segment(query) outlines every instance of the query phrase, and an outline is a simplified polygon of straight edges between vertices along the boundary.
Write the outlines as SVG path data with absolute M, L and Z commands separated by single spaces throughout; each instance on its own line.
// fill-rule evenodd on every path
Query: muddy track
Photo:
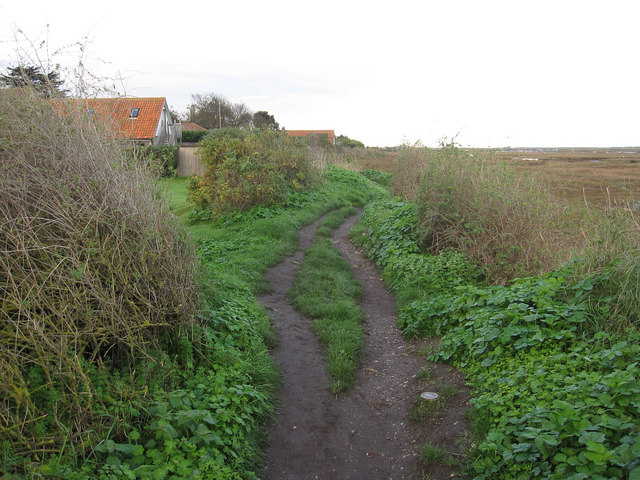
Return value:
M 346 220 L 333 234 L 332 242 L 350 264 L 363 289 L 362 307 L 365 314 L 365 352 L 354 388 L 345 394 L 337 396 L 329 391 L 330 379 L 323 356 L 324 352 L 310 328 L 311 321 L 301 316 L 285 299 L 285 293 L 291 286 L 304 256 L 304 251 L 312 244 L 319 221 L 302 229 L 299 234 L 299 250 L 266 274 L 274 292 L 260 297 L 260 301 L 273 317 L 279 343 L 272 353 L 282 372 L 283 381 L 279 396 L 276 418 L 268 430 L 268 448 L 265 468 L 261 476 L 264 480 L 297 479 L 422 479 L 416 456 L 419 443 L 424 440 L 455 448 L 455 439 L 462 433 L 465 423 L 461 413 L 466 405 L 466 389 L 459 374 L 446 366 L 431 365 L 435 372 L 428 385 L 416 378 L 416 373 L 429 362 L 415 353 L 416 345 L 406 341 L 395 324 L 395 300 L 386 290 L 375 266 L 348 241 L 347 234 L 357 220 L 357 215 Z M 445 412 L 427 421 L 415 422 L 409 421 L 409 412 L 421 389 L 438 390 L 438 384 L 456 384 L 462 391 Z M 451 478 L 453 470 L 435 464 L 428 471 L 432 478 Z

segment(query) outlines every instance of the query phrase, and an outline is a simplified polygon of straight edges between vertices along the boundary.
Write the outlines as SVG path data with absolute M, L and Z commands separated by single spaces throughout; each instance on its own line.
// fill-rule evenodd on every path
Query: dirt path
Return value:
M 291 286 L 306 250 L 312 243 L 318 222 L 302 229 L 299 235 L 299 251 L 269 272 L 267 277 L 274 292 L 259 298 L 274 318 L 279 344 L 272 354 L 284 373 L 276 419 L 268 431 L 269 448 L 262 478 L 266 480 L 287 479 L 421 479 L 416 456 L 419 443 L 424 440 L 452 447 L 455 439 L 463 430 L 464 422 L 461 412 L 466 403 L 465 389 L 461 376 L 445 366 L 430 364 L 434 371 L 429 384 L 416 378 L 416 373 L 429 362 L 415 353 L 417 346 L 405 341 L 395 323 L 395 301 L 385 288 L 375 267 L 347 240 L 347 234 L 358 219 L 354 215 L 333 233 L 332 242 L 349 262 L 363 287 L 364 295 L 361 305 L 366 315 L 365 332 L 365 352 L 354 389 L 337 397 L 328 390 L 330 380 L 323 357 L 324 353 L 310 327 L 310 320 L 301 317 L 283 296 Z M 444 413 L 426 421 L 415 422 L 409 421 L 409 412 L 422 388 L 438 391 L 438 384 L 455 384 L 461 391 Z M 436 464 L 427 471 L 434 478 L 452 478 L 452 469 Z

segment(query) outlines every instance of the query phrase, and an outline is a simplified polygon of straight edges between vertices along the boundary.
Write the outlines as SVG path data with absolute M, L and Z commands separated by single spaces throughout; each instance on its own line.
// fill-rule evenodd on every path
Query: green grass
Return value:
M 436 400 L 424 400 L 418 395 L 411 408 L 409 413 L 410 419 L 416 422 L 423 422 L 431 418 L 435 415 L 445 410 L 447 406 L 448 401 L 459 394 L 460 391 L 458 387 L 452 384 L 445 384 L 439 388 L 437 392 L 439 396 Z
M 409 416 L 410 419 L 415 422 L 425 422 L 437 414 L 445 410 L 446 406 L 446 401 L 444 397 L 440 396 L 434 400 L 425 400 L 418 396 L 410 409 Z
M 169 205 L 170 210 L 185 224 L 188 215 L 193 207 L 187 200 L 187 193 L 186 186 L 189 179 L 185 177 L 179 177 L 177 178 L 164 178 L 159 181 L 160 185 L 165 191 L 170 200 Z
M 420 370 L 416 376 L 419 380 L 423 380 L 426 381 L 431 379 L 433 375 L 433 368 L 428 365 L 426 365 Z
M 352 386 L 363 348 L 363 340 L 362 323 L 364 316 L 358 304 L 362 294 L 361 286 L 354 277 L 349 265 L 326 237 L 319 237 L 306 253 L 305 258 L 292 289 L 288 293 L 289 298 L 301 313 L 313 319 L 313 328 L 320 341 L 326 348 L 326 356 L 329 372 L 332 378 L 331 390 L 337 393 L 346 390 Z
M 329 214 L 322 222 L 319 226 L 316 232 L 317 235 L 327 237 L 331 236 L 332 232 L 342 224 L 346 218 L 356 213 L 355 207 L 351 206 L 343 207 Z
M 457 465 L 457 462 L 452 454 L 442 447 L 428 443 L 424 443 L 421 448 L 418 458 L 421 464 L 426 466 L 439 463 L 449 467 L 453 467 Z

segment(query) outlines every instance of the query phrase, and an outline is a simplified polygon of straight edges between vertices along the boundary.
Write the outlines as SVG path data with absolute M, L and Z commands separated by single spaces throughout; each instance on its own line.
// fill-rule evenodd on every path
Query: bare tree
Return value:
M 243 103 L 232 103 L 224 96 L 212 92 L 205 94 L 192 94 L 192 102 L 189 107 L 188 117 L 190 122 L 194 122 L 208 129 L 212 129 L 232 126 L 233 127 L 249 127 L 252 123 L 253 115 L 250 109 Z
M 76 98 L 89 98 L 97 96 L 120 96 L 124 94 L 124 80 L 120 74 L 115 78 L 95 75 L 88 66 L 89 63 L 109 63 L 94 56 L 90 48 L 90 39 L 86 36 L 78 41 L 59 47 L 54 47 L 49 40 L 49 25 L 47 25 L 44 39 L 32 40 L 22 30 L 18 29 L 14 32 L 16 46 L 13 63 L 15 67 L 8 67 L 0 80 L 0 85 L 5 87 L 30 85 L 43 96 L 70 96 Z M 59 57 L 64 57 L 65 65 L 58 61 Z M 73 59 L 73 63 L 69 64 L 69 58 Z

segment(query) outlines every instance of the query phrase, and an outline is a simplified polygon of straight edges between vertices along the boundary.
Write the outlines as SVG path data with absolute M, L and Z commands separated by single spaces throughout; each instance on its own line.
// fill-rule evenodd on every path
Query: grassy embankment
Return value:
M 399 297 L 399 325 L 408 337 L 443 336 L 438 350 L 431 358 L 436 361 L 449 361 L 464 371 L 474 389 L 467 465 L 475 478 L 597 478 L 638 478 L 640 471 L 640 386 L 634 373 L 640 357 L 638 295 L 638 223 L 632 213 L 621 209 L 565 214 L 536 185 L 455 148 L 450 145 L 437 151 L 418 149 L 405 152 L 407 162 L 401 162 L 394 178 L 395 192 L 404 195 L 408 203 L 392 201 L 369 204 L 353 236 L 355 241 L 360 241 L 381 266 L 384 278 Z M 429 454 L 436 445 L 424 449 Z

